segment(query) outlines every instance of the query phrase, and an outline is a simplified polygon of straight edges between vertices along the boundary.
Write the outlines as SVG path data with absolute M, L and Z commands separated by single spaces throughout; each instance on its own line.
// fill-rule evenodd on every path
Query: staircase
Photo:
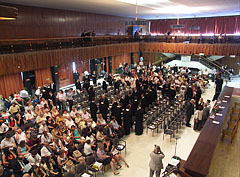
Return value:
M 212 68 L 210 69 L 216 68 L 216 70 L 222 72 L 224 76 L 228 77 L 229 75 L 230 77 L 230 72 L 226 70 L 223 69 L 222 64 L 218 62 L 215 60 L 211 60 L 205 56 L 199 56 L 199 62 L 209 68 Z

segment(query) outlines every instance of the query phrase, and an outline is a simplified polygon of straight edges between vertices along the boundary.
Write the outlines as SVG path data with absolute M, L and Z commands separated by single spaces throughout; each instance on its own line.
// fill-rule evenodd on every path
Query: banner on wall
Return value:
M 181 57 L 181 61 L 184 62 L 190 62 L 191 60 L 191 56 L 182 55 Z

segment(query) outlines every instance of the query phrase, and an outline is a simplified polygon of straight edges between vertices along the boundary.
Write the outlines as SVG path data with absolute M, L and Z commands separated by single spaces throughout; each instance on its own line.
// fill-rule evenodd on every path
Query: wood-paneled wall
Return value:
M 140 43 L 140 50 L 144 51 L 153 52 L 160 52 L 171 53 L 190 54 L 196 54 L 203 53 L 206 55 L 211 55 L 228 56 L 233 55 L 240 56 L 240 45 L 238 44 L 195 44 L 171 43 Z
M 61 49 L 57 50 L 45 51 L 34 52 L 30 52 L 15 54 L 0 55 L 0 75 L 4 75 L 14 73 L 21 73 L 19 72 L 34 70 L 42 68 L 50 67 L 55 65 L 59 65 L 74 62 L 72 61 L 78 62 L 91 59 L 119 55 L 126 53 L 137 52 L 139 51 L 139 43 L 123 43 L 121 44 L 105 45 L 81 48 Z
M 43 8 L 34 7 L 9 4 L 11 6 L 18 8 L 18 12 L 19 14 L 17 20 L 11 21 L 0 21 L 1 31 L 0 35 L 0 39 L 4 39 L 35 38 L 65 37 L 80 36 L 84 30 L 89 31 L 95 31 L 97 35 L 109 35 L 116 34 L 119 29 L 125 35 L 125 22 L 131 20 L 130 18 L 90 13 L 72 11 Z
M 125 62 L 126 63 L 131 64 L 131 53 L 124 53 L 126 54 L 112 56 L 112 69 L 117 69 L 117 67 L 118 69 L 120 62 L 123 66 Z

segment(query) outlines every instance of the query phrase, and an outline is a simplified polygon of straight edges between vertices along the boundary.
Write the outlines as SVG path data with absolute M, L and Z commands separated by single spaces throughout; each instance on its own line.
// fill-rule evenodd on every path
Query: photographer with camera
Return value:
M 153 152 L 150 153 L 150 155 L 151 159 L 149 164 L 150 170 L 150 177 L 153 177 L 155 171 L 156 174 L 156 177 L 160 177 L 161 169 L 163 169 L 163 165 L 162 160 L 165 156 L 163 152 L 161 151 L 160 146 L 156 145 L 155 146 L 155 147 L 153 151 Z

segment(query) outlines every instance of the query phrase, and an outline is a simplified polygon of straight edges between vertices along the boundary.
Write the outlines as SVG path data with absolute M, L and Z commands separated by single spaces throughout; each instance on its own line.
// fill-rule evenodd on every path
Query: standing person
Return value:
M 223 79 L 222 79 L 220 74 L 217 74 L 215 82 L 215 94 L 212 101 L 213 101 L 217 100 L 221 92 L 223 83 Z
M 66 94 L 67 101 L 69 104 L 69 112 L 71 112 L 73 104 L 73 96 L 72 87 L 71 90 L 70 88 Z
M 97 77 L 95 69 L 92 73 L 91 78 L 92 76 L 93 84 L 96 85 L 97 83 Z
M 97 123 L 97 113 L 98 109 L 96 103 L 95 102 L 95 98 L 93 98 L 90 104 L 90 107 L 91 117 L 95 123 L 96 121 Z
M 108 100 L 106 99 L 104 94 L 103 94 L 101 99 L 99 101 L 99 110 L 102 115 L 102 116 L 107 123 L 107 116 L 109 104 Z
M 63 110 L 66 109 L 66 94 L 62 91 L 64 90 L 60 90 L 60 91 L 57 95 L 58 102 L 59 106 L 59 110 Z
M 194 113 L 194 105 L 195 101 L 196 100 L 192 99 L 188 102 L 187 101 L 186 112 L 186 125 L 187 127 L 191 127 L 190 121 L 192 116 Z
M 78 79 L 75 84 L 76 88 L 76 89 L 81 91 L 82 89 L 81 88 L 81 84 L 80 79 Z
M 210 100 L 208 100 L 206 101 L 208 102 L 203 104 L 203 109 L 202 120 L 201 127 L 203 128 L 204 125 L 208 118 L 210 114 L 211 105 L 210 104 Z
M 132 123 L 132 115 L 130 111 L 130 106 L 129 104 L 123 113 L 123 123 L 124 131 L 125 135 L 129 135 L 130 133 L 130 131 Z
M 137 135 L 142 135 L 143 131 L 143 118 L 144 110 L 142 109 L 140 104 L 139 103 L 136 113 L 136 118 L 135 133 Z
M 150 154 L 151 159 L 149 164 L 150 170 L 150 177 L 153 177 L 154 173 L 156 173 L 156 177 L 160 177 L 161 171 L 162 168 L 163 170 L 163 165 L 162 160 L 165 156 L 163 152 L 161 151 L 160 146 L 156 145 L 155 146 L 154 150 Z

